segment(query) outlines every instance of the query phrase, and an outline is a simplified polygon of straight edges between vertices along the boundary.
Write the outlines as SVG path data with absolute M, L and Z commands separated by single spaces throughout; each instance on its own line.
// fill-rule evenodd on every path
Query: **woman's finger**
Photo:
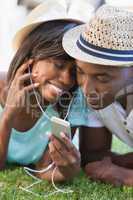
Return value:
M 57 139 L 56 138 L 54 139 L 53 137 L 51 144 L 52 142 L 53 147 L 56 152 L 57 154 L 58 152 L 58 157 L 59 155 L 61 159 L 66 160 L 67 160 L 67 163 L 71 163 L 71 164 L 76 162 L 78 158 L 79 161 L 80 159 L 80 155 L 79 155 L 77 151 L 75 155 L 74 154 L 74 153 L 70 151 L 69 152 L 67 148 L 65 148 L 65 145 Z
M 26 92 L 31 91 L 31 90 L 36 88 L 39 87 L 40 83 L 34 83 L 32 84 L 27 86 L 23 88 L 24 92 Z
M 79 152 L 71 141 L 68 137 L 63 134 L 65 133 L 62 133 L 61 135 L 62 139 L 61 137 L 60 140 L 53 135 L 52 134 L 51 139 L 53 143 L 56 147 L 59 152 L 64 152 L 62 151 L 66 150 L 68 154 L 70 151 L 70 155 L 71 153 L 74 157 L 79 158 L 80 158 L 80 154 Z
M 63 142 L 64 141 L 62 141 L 53 135 L 51 135 L 50 139 L 58 151 L 61 152 L 65 149 L 66 150 L 68 150 L 66 146 Z
M 65 134 L 66 133 L 61 132 L 60 134 L 61 138 L 61 140 L 65 145 L 67 147 L 68 151 L 73 152 L 76 156 L 78 151 L 75 146 L 72 142 Z M 79 155 L 78 154 L 78 156 L 79 156 Z
M 57 166 L 61 166 L 64 167 L 69 165 L 73 163 L 75 163 L 75 160 L 77 160 L 72 157 L 74 156 L 69 155 L 69 154 L 68 152 L 64 150 L 63 152 L 59 152 L 56 148 L 52 142 L 50 142 L 49 145 L 50 154 L 53 161 L 55 162 Z
M 33 63 L 33 59 L 31 59 L 29 60 L 20 66 L 20 67 L 17 71 L 15 77 L 17 77 L 23 74 L 25 71 L 29 66 L 29 65 Z
M 27 74 L 21 75 L 20 78 L 19 76 L 17 81 L 19 84 L 23 84 L 24 82 L 25 81 L 29 79 L 30 79 L 31 74 L 29 73 L 25 73 Z
M 34 78 L 36 75 L 35 74 L 27 73 L 23 75 L 18 78 L 19 84 L 23 84 L 24 82 L 25 81 L 31 78 Z
M 66 145 L 69 150 L 73 150 L 74 147 L 75 149 L 75 147 L 72 142 L 65 134 L 66 133 L 61 132 L 60 134 L 61 138 L 61 141 Z
M 64 157 L 63 159 L 61 155 L 59 151 L 58 153 L 58 151 L 55 147 L 51 141 L 49 144 L 49 149 L 50 155 L 52 159 L 58 167 L 59 166 L 67 165 L 66 161 L 67 161 L 66 159 L 64 162 Z

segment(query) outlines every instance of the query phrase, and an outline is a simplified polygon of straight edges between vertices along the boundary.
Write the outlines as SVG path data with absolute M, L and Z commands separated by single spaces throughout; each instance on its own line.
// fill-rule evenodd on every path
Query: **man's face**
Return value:
M 78 60 L 76 61 L 77 65 L 77 76 L 79 87 L 80 85 L 82 89 L 86 98 L 88 105 L 92 107 L 94 109 L 100 109 L 104 108 L 109 105 L 114 101 L 117 94 L 121 89 L 130 84 L 133 83 L 133 67 L 128 68 L 112 66 L 108 66 L 93 64 L 88 63 L 79 61 Z

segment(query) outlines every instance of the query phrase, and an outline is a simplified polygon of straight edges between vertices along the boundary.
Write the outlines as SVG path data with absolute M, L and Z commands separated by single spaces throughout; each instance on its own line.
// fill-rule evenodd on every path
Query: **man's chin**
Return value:
M 104 105 L 100 105 L 96 104 L 98 105 L 94 104 L 96 105 L 89 103 L 87 103 L 88 107 L 89 108 L 97 111 L 100 110 L 106 109 L 106 108 L 112 104 L 112 103 Z
M 96 104 L 87 103 L 88 107 L 89 107 L 94 110 L 98 110 L 103 109 L 106 107 L 104 106 L 103 106 Z
M 93 107 L 95 106 L 91 107 L 93 110 L 100 110 L 105 108 L 103 107 Z

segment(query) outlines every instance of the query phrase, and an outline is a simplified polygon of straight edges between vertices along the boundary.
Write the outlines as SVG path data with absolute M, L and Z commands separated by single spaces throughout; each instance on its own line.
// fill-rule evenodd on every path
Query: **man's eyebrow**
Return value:
M 94 73 L 94 76 L 112 76 L 113 78 L 113 72 L 109 72 L 111 73 L 107 72 L 107 69 L 104 69 L 101 73 L 99 69 L 97 72 L 92 73 L 92 76 Z M 76 63 L 76 68 L 78 68 L 81 72 L 85 73 L 80 66 Z
M 76 66 L 80 71 L 85 72 L 81 69 L 83 68 L 80 68 L 76 63 Z
M 101 73 L 97 72 L 99 73 L 95 73 L 96 76 L 110 76 L 112 75 L 105 72 Z

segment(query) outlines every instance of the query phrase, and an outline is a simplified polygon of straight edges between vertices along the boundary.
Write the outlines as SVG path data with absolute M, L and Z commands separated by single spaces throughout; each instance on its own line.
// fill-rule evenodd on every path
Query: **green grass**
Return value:
M 65 194 L 59 193 L 54 195 L 47 198 L 45 198 L 41 195 L 46 195 L 54 191 L 54 190 L 51 184 L 45 181 L 42 182 L 37 185 L 33 186 L 32 191 L 36 192 L 37 194 L 41 194 L 38 197 L 21 190 L 19 186 L 25 187 L 33 183 L 34 181 L 32 178 L 26 175 L 22 167 L 17 167 L 11 166 L 10 168 L 2 172 L 0 172 L 0 200 L 40 200 L 44 199 L 51 200 L 133 200 L 133 188 L 129 187 L 120 187 L 116 188 L 110 185 L 109 185 L 93 182 L 86 178 L 83 172 L 80 173 L 74 180 L 62 185 L 63 184 L 60 184 L 56 185 L 60 188 L 73 190 L 74 192 L 70 194 Z M 122 143 L 117 139 L 115 138 L 113 142 L 113 149 L 119 152 L 125 153 L 126 152 L 130 151 L 132 150 Z

